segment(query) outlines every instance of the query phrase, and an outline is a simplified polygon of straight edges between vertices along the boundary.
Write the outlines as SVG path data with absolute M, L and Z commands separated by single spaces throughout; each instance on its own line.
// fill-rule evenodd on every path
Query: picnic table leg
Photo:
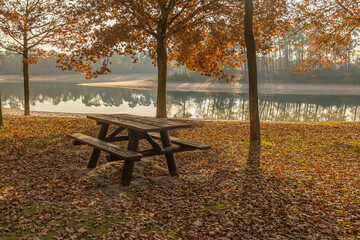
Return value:
M 94 149 L 91 156 L 87 167 L 90 168 L 95 168 L 97 164 L 98 159 L 101 151 L 97 149 Z M 105 123 L 102 123 L 101 126 L 100 133 L 99 131 L 98 139 L 103 140 L 105 139 L 109 128 L 109 124 Z
M 177 170 L 174 155 L 175 154 L 171 153 L 169 154 L 165 154 L 166 159 L 168 167 L 169 172 L 171 176 L 179 176 L 177 172 Z M 171 143 L 169 134 L 167 130 L 160 132 L 162 144 L 163 144 L 163 147 L 166 147 L 171 146 Z
M 133 160 L 125 160 L 124 164 L 121 178 L 122 186 L 129 186 L 131 182 L 132 178 L 132 175 L 135 161 Z M 129 130 L 129 140 L 127 149 L 134 151 L 136 151 L 137 150 L 140 137 L 140 133 L 133 131 Z

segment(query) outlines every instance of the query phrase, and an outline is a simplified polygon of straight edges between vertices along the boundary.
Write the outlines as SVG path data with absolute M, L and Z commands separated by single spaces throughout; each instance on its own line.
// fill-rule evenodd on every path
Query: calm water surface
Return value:
M 151 91 L 133 90 L 116 88 L 94 87 L 78 86 L 74 83 L 54 83 L 32 82 L 30 86 L 30 92 L 31 110 L 36 111 L 66 112 L 75 113 L 127 113 L 148 116 L 155 116 L 156 110 L 156 93 Z M 310 122 L 333 121 L 360 121 L 360 96 L 292 95 L 260 94 L 259 99 L 261 121 L 299 121 Z M 169 91 L 167 95 L 168 99 L 168 117 L 211 119 L 244 120 L 248 120 L 249 111 L 247 94 L 233 93 L 214 93 Z M 3 106 L 14 108 L 23 109 L 23 85 L 19 82 L 10 83 L 0 82 Z

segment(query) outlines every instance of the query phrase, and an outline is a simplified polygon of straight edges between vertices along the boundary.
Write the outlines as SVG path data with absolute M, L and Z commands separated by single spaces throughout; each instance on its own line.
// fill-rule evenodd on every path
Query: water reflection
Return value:
M 259 105 L 260 117 L 262 121 L 297 121 L 310 122 L 333 121 L 360 121 L 360 96 L 327 96 L 289 95 L 260 95 L 259 100 Z M 217 119 L 240 120 L 249 120 L 249 111 L 248 96 L 244 94 L 210 93 L 212 94 L 196 93 L 175 93 L 170 93 L 173 99 L 172 104 L 177 106 L 172 111 L 175 117 L 185 117 L 204 118 Z
M 31 83 L 31 110 L 82 113 L 105 113 L 124 112 L 142 115 L 154 116 L 156 108 L 156 92 L 124 89 L 78 86 L 72 83 L 36 83 Z M 335 96 L 283 95 L 259 95 L 260 114 L 262 121 L 304 121 L 308 122 L 331 121 L 360 121 L 360 96 Z M 249 111 L 247 94 L 190 92 L 170 91 L 168 95 L 168 112 L 170 117 L 240 120 L 248 120 Z M 15 108 L 22 108 L 23 92 L 21 83 L 0 83 L 0 89 L 4 106 Z

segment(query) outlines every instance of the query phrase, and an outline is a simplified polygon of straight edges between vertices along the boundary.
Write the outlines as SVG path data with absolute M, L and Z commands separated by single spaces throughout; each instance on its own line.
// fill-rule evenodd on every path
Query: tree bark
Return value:
M 247 53 L 248 70 L 249 82 L 249 94 L 250 102 L 249 100 L 250 110 L 250 142 L 260 142 L 261 138 L 260 137 L 260 125 L 258 105 L 257 75 L 256 54 L 256 49 L 254 37 L 253 32 L 253 0 L 245 0 L 245 15 L 244 19 L 245 31 L 245 38 Z
M 167 118 L 166 103 L 166 94 L 167 72 L 167 54 L 165 40 L 163 36 L 162 35 L 158 37 L 157 42 L 157 59 L 158 75 L 158 79 L 157 100 L 157 107 L 156 118 Z
M 26 47 L 26 43 L 25 45 L 24 43 L 25 47 L 23 51 L 23 68 L 24 86 L 24 115 L 30 115 L 30 105 L 29 88 L 29 65 L 27 61 L 28 59 L 28 51 Z
M 0 129 L 3 125 L 3 120 L 2 109 L 2 105 L 1 92 L 0 95 Z

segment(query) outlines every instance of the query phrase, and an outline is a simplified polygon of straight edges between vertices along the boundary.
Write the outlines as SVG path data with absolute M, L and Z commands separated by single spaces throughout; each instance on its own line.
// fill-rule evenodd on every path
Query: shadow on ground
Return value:
M 327 215 L 312 201 L 311 196 L 299 191 L 289 183 L 265 175 L 261 169 L 261 146 L 257 144 L 250 144 L 248 151 L 248 158 L 245 165 L 225 163 L 221 161 L 216 151 L 184 153 L 177 155 L 177 162 L 181 172 L 180 177 L 170 177 L 165 165 L 161 161 L 161 157 L 145 159 L 135 164 L 133 180 L 130 187 L 122 187 L 120 181 L 122 162 L 103 163 L 94 169 L 88 170 L 82 167 L 73 167 L 68 170 L 76 176 L 85 178 L 96 186 L 96 190 L 105 193 L 108 202 L 115 202 L 124 197 L 131 202 L 132 209 L 122 209 L 135 215 L 139 212 L 144 213 L 144 222 L 137 222 L 138 227 L 146 231 L 153 228 L 158 229 L 157 234 L 165 238 L 170 231 L 186 239 L 219 239 L 268 239 L 285 238 L 336 239 L 342 234 L 335 219 Z M 201 159 L 213 163 L 213 167 L 209 171 L 201 172 L 207 167 L 201 164 Z M 135 231 L 122 237 L 138 236 Z M 194 162 L 195 158 L 199 162 Z

